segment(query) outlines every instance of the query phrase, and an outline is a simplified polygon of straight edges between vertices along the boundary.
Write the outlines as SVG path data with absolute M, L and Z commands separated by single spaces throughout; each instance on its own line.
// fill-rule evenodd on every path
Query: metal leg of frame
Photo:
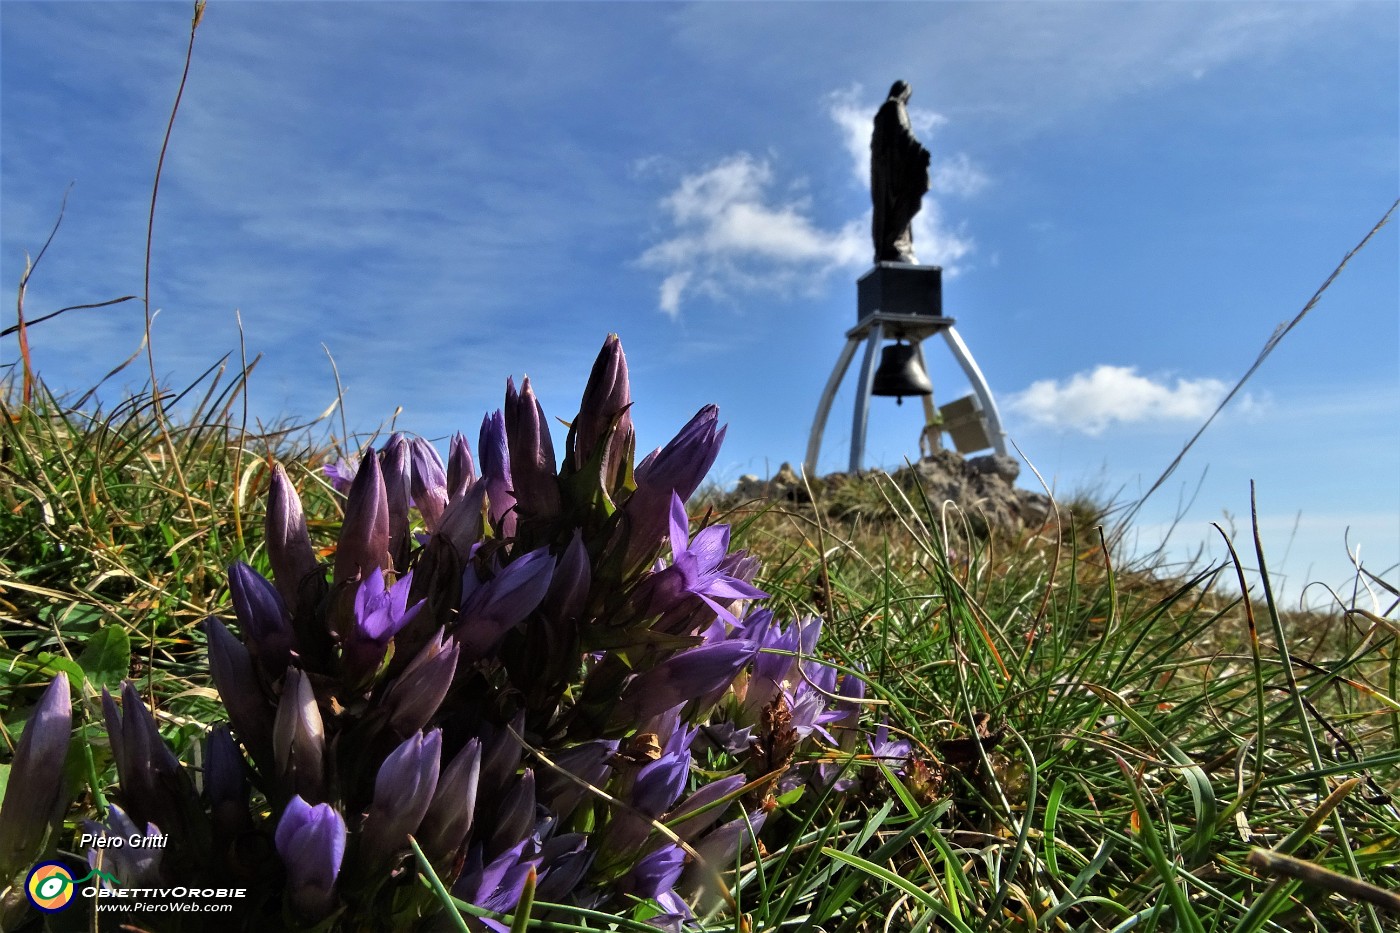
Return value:
M 839 356 L 821 397 L 809 437 L 804 465 L 805 474 L 809 477 L 815 477 L 819 452 L 825 428 L 836 393 L 847 371 L 861 337 L 851 337 L 847 342 Z
M 964 372 L 981 404 L 989 433 L 993 442 L 994 449 L 1001 455 L 1008 455 L 1005 434 L 996 405 L 986 380 L 959 334 L 954 327 L 950 326 L 943 330 L 943 335 L 951 350 Z
M 875 320 L 870 327 L 855 400 L 851 444 L 849 472 L 858 473 L 862 468 L 863 455 L 865 447 L 868 416 L 875 369 L 874 359 L 876 351 L 883 339 L 883 325 L 879 320 Z

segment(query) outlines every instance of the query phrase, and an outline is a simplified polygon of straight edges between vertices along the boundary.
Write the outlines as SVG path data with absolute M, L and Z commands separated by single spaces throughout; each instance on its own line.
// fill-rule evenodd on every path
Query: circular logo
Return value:
M 65 865 L 57 862 L 45 862 L 37 865 L 29 872 L 26 881 L 26 893 L 32 904 L 41 911 L 56 912 L 67 908 L 74 898 L 75 888 L 73 876 Z

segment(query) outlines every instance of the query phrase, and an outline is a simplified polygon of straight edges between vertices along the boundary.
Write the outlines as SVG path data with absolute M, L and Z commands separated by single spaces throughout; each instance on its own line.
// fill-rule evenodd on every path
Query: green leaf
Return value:
M 128 674 L 131 661 L 130 639 L 123 627 L 110 625 L 102 628 L 91 636 L 77 661 L 83 672 L 94 687 L 115 689 Z

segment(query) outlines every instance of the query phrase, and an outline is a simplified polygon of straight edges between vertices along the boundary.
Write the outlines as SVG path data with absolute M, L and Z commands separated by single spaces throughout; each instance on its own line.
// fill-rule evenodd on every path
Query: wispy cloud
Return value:
M 1168 421 L 1193 421 L 1207 418 L 1226 393 L 1228 386 L 1224 381 L 1212 378 L 1186 379 L 1154 379 L 1139 375 L 1135 367 L 1100 365 L 1091 371 L 1077 373 L 1064 381 L 1042 380 L 1011 396 L 1008 404 L 1011 409 L 1038 425 L 1096 436 L 1112 425 Z M 1246 408 L 1255 404 L 1247 394 L 1240 401 Z

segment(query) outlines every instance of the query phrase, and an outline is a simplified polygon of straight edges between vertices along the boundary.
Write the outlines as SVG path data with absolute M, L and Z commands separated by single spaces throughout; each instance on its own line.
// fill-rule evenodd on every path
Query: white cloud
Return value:
M 683 296 L 697 293 L 720 299 L 732 298 L 737 292 L 787 292 L 802 285 L 816 289 L 836 269 L 858 269 L 870 262 L 870 211 L 833 229 L 820 228 L 811 218 L 810 198 L 783 200 L 773 194 L 775 175 L 772 161 L 739 152 L 702 171 L 684 176 L 675 189 L 660 202 L 674 229 L 673 235 L 643 252 L 640 264 L 667 272 L 657 292 L 660 310 L 675 320 L 680 316 Z M 930 192 L 913 224 L 915 247 L 923 263 L 942 265 L 948 277 L 958 274 L 957 264 L 974 250 L 974 243 L 961 228 L 948 227 L 936 195 L 972 197 L 988 184 L 988 176 L 964 153 L 941 159 L 934 154 Z M 839 129 L 850 160 L 853 184 L 868 193 L 871 122 L 880 102 L 863 100 L 860 86 L 830 94 L 828 114 Z M 924 142 L 947 119 L 933 111 L 909 107 L 911 125 Z M 665 161 L 652 155 L 636 162 L 635 171 L 649 172 Z M 805 187 L 805 179 L 795 179 L 784 186 L 787 191 Z
M 770 162 L 740 152 L 703 171 L 684 177 L 676 189 L 661 202 L 675 228 L 675 235 L 644 252 L 640 264 L 669 272 L 659 289 L 659 308 L 673 319 L 679 316 L 683 294 L 695 290 L 721 299 L 737 291 L 790 289 L 803 275 L 817 281 L 832 269 L 857 267 L 866 260 L 866 237 L 858 221 L 851 221 L 835 231 L 819 228 L 808 215 L 808 200 L 776 201 L 770 191 L 774 175 Z
M 1090 372 L 1077 373 L 1062 383 L 1055 380 L 1040 380 L 1010 398 L 1008 407 L 1039 425 L 1079 431 L 1096 437 L 1114 423 L 1135 423 L 1147 421 L 1201 421 L 1212 413 L 1230 387 L 1224 382 L 1214 378 L 1155 380 L 1138 374 L 1135 367 L 1100 365 Z M 1239 400 L 1246 407 L 1253 406 L 1253 400 L 1247 395 Z

